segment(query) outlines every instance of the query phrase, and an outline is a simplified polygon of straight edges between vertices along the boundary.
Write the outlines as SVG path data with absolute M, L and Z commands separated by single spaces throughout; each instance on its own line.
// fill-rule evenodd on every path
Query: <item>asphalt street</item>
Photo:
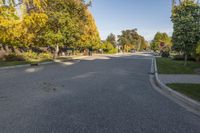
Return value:
M 153 88 L 149 80 L 149 73 L 151 69 L 151 57 L 141 55 L 139 56 L 134 55 L 122 56 L 103 57 L 99 58 L 91 57 L 86 58 L 75 64 L 65 63 L 51 64 L 42 66 L 26 68 L 21 68 L 5 70 L 0 70 L 0 133 L 200 133 L 200 118 L 162 95 Z

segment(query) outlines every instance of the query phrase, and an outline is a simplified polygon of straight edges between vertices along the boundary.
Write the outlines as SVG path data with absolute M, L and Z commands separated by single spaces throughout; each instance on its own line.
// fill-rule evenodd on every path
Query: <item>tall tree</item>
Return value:
M 73 0 L 63 1 L 65 0 L 58 0 L 56 1 L 52 0 L 48 0 L 47 3 L 47 7 L 45 10 L 49 19 L 48 18 L 48 22 L 46 28 L 43 33 L 45 35 L 42 35 L 47 43 L 47 44 L 52 46 L 56 49 L 54 55 L 55 59 L 57 56 L 59 51 L 59 47 L 64 46 L 69 47 L 73 47 L 73 46 L 77 44 L 74 44 L 80 42 L 76 39 L 80 38 L 80 32 L 83 30 L 79 29 L 79 25 L 80 17 L 83 17 L 78 14 L 84 12 L 84 8 L 81 4 L 81 2 Z M 82 7 L 82 8 L 80 7 L 81 5 Z
M 80 50 L 85 49 L 100 49 L 100 38 L 99 33 L 92 15 L 89 11 L 88 6 L 92 3 L 85 3 L 84 0 L 42 0 L 19 0 L 19 4 L 17 1 L 4 1 L 0 0 L 1 4 L 0 9 L 0 31 L 1 35 L 0 38 L 0 42 L 6 45 L 29 47 L 51 46 L 55 48 L 55 58 L 59 51 L 59 47 L 66 47 L 72 49 Z M 19 10 L 18 5 L 22 5 L 25 9 L 22 15 L 16 14 L 16 10 Z
M 37 40 L 36 39 L 37 34 L 40 32 L 41 28 L 45 26 L 47 19 L 48 19 L 45 13 L 39 12 L 32 12 L 31 14 L 25 15 L 22 18 L 22 20 L 16 13 L 16 9 L 14 6 L 10 5 L 11 6 L 1 6 L 0 9 L 0 19 L 1 17 L 0 26 L 0 32 L 2 33 L 0 38 L 0 42 L 4 44 L 4 45 L 21 46 L 27 47 L 31 45 L 33 45 L 33 41 Z
M 198 4 L 193 0 L 182 0 L 179 5 L 174 6 L 172 12 L 172 21 L 174 25 L 174 30 L 172 40 L 174 45 L 173 47 L 176 51 L 181 52 L 183 52 L 185 56 L 185 65 L 187 64 L 187 60 L 188 56 L 192 54 L 195 50 L 197 46 L 197 42 L 199 41 L 200 37 L 200 5 Z
M 90 10 L 86 10 L 85 12 L 86 18 L 86 20 L 81 23 L 85 26 L 81 26 L 83 31 L 81 37 L 81 45 L 82 49 L 86 49 L 86 48 L 91 50 L 95 50 L 100 49 L 100 39 L 101 41 L 100 37 L 95 21 L 93 18 L 92 14 L 88 11 Z
M 6 45 L 12 45 L 10 44 L 16 45 L 20 44 L 20 41 L 18 41 L 18 37 L 19 39 L 22 35 L 24 31 L 23 30 L 21 23 L 21 21 L 20 21 L 18 16 L 16 16 L 15 12 L 15 8 L 11 7 L 9 7 L 1 6 L 0 9 L 0 43 Z
M 94 20 L 90 12 L 89 11 L 87 6 L 83 1 L 79 0 L 67 0 L 69 1 L 62 0 L 58 0 L 56 1 L 52 0 L 48 0 L 47 4 L 47 8 L 45 10 L 49 18 L 46 30 L 44 32 L 45 36 L 45 40 L 47 41 L 49 45 L 56 47 L 55 55 L 57 54 L 59 50 L 58 48 L 64 46 L 71 49 L 76 49 L 80 50 L 89 48 L 92 49 L 98 49 L 98 45 L 100 44 L 100 39 L 98 31 Z M 48 37 L 50 36 L 55 36 L 54 38 Z

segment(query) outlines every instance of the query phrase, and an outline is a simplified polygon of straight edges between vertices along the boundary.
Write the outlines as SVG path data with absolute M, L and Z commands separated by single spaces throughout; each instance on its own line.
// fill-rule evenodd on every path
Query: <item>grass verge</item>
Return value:
M 23 65 L 28 64 L 31 62 L 25 61 L 0 61 L 0 67 L 14 66 L 19 65 Z
M 168 86 L 174 90 L 179 92 L 195 100 L 200 101 L 200 84 L 167 84 L 167 86 Z
M 200 68 L 200 63 L 196 62 L 188 61 L 188 65 L 186 66 L 184 66 L 184 61 L 179 61 L 173 60 L 169 58 L 156 58 L 157 61 L 158 71 L 160 74 L 197 74 L 195 73 L 195 69 L 196 69 Z
M 4 67 L 13 66 L 21 65 L 30 64 L 39 63 L 53 61 L 50 59 L 40 59 L 42 60 L 37 60 L 23 61 L 0 61 L 0 67 Z

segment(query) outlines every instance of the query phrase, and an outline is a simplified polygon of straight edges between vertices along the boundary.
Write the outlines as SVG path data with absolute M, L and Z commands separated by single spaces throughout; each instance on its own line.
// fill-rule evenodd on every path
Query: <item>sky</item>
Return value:
M 90 11 L 92 12 L 102 39 L 104 39 L 111 33 L 118 35 L 120 34 L 122 30 L 130 29 L 134 29 L 137 28 L 139 33 L 145 37 L 145 39 L 149 41 L 152 40 L 156 32 L 165 32 L 169 34 L 170 36 L 172 33 L 172 24 L 170 19 L 171 13 L 172 0 L 93 0 L 93 3 L 91 8 L 90 6 Z

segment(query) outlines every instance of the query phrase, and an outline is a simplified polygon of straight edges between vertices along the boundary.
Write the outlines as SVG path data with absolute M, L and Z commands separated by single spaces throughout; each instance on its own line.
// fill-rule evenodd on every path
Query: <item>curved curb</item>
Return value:
M 167 86 L 159 79 L 157 65 L 156 60 L 154 57 L 152 61 L 154 69 L 151 70 L 154 70 L 154 78 L 156 85 L 153 85 L 155 86 L 157 85 L 158 86 L 160 90 L 158 90 L 163 92 L 160 92 L 165 94 L 163 95 L 165 95 L 180 105 L 184 107 L 190 111 L 198 115 L 199 117 L 200 115 L 200 103 L 180 93 L 171 89 L 171 88 Z

